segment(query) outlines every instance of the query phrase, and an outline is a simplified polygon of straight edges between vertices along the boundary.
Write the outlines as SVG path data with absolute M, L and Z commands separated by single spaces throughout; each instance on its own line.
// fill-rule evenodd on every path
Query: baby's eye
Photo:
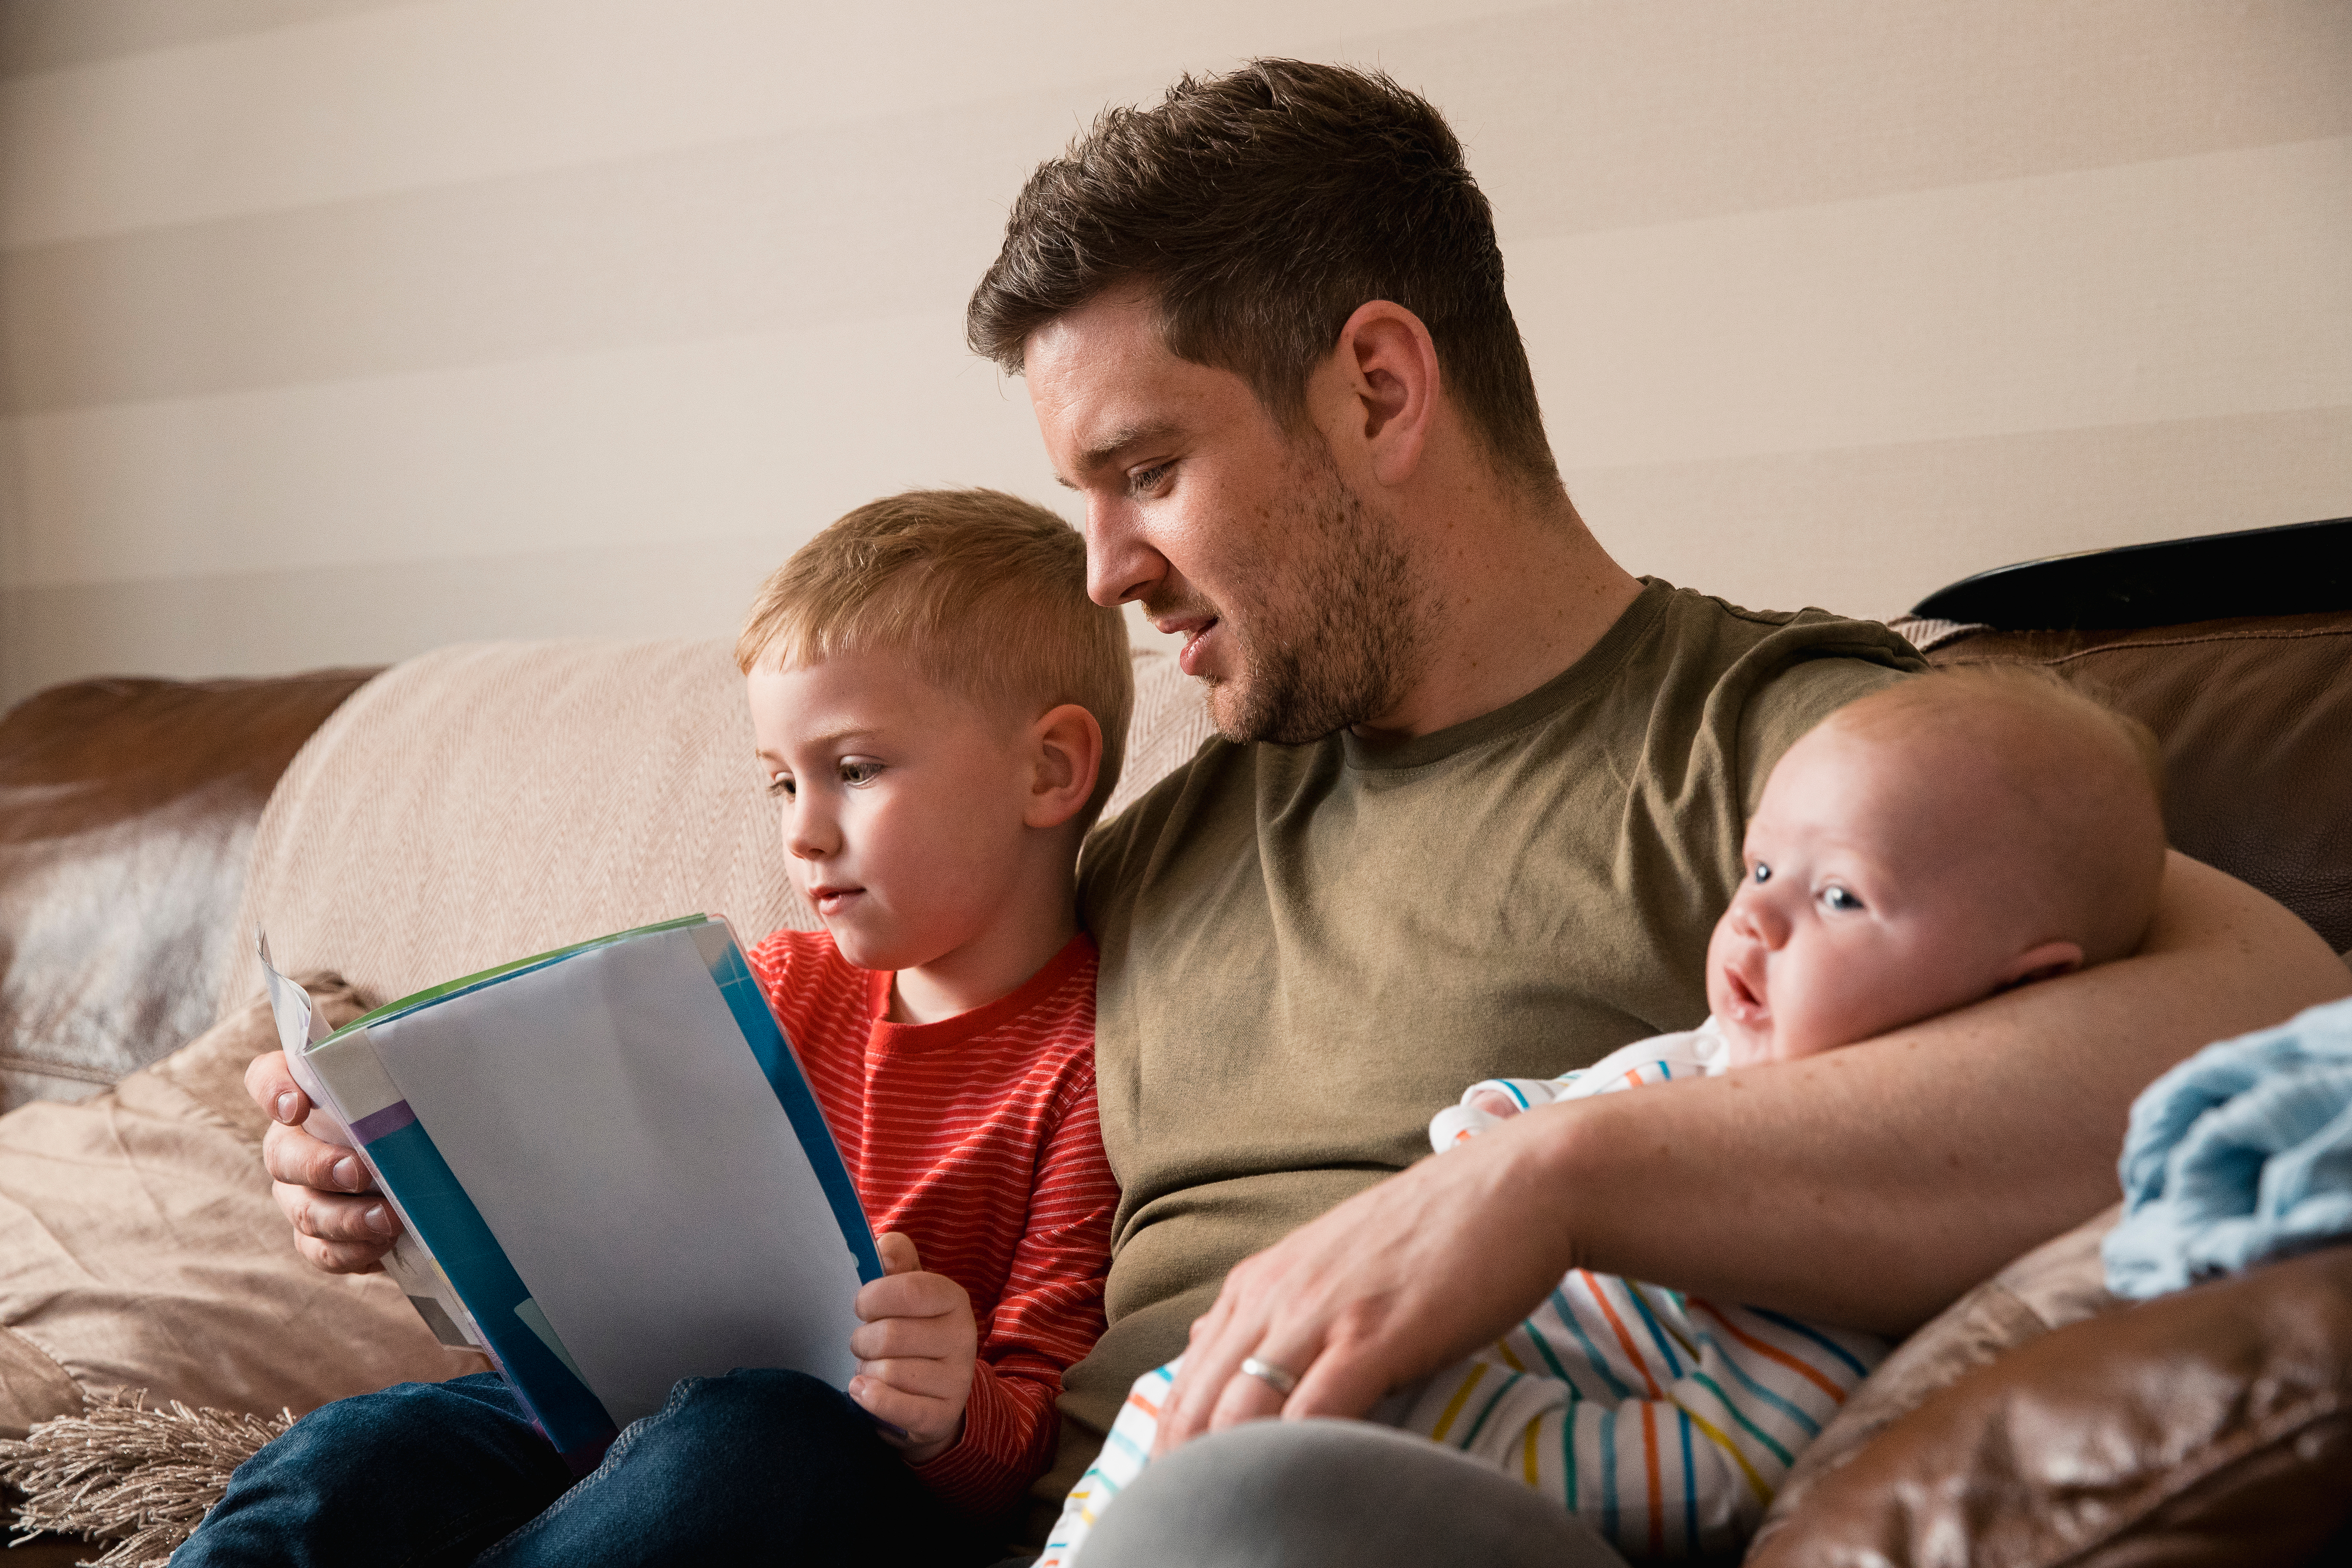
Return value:
M 839 776 L 844 784 L 854 787 L 872 782 L 883 770 L 883 764 L 871 759 L 851 758 L 841 761 L 838 769 Z
M 771 776 L 766 786 L 766 793 L 772 797 L 793 798 L 795 795 L 794 781 L 791 775 L 779 773 Z
M 1750 874 L 1753 883 L 1761 884 L 1769 881 L 1772 874 L 1769 865 L 1759 861 L 1753 866 Z
M 1824 907 L 1832 911 L 1842 913 L 1859 911 L 1864 908 L 1863 900 L 1849 889 L 1840 885 L 1832 884 L 1822 889 L 1819 897 Z

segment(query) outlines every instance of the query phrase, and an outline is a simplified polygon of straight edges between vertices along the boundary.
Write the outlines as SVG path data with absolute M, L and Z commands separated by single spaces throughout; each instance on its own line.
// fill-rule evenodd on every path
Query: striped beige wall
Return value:
M 704 634 L 730 626 L 760 573 L 847 505 L 908 483 L 984 482 L 1056 500 L 1021 391 L 961 349 L 958 318 L 1021 178 L 1106 101 L 1148 97 L 1174 73 L 1271 52 L 1380 64 L 1448 109 L 1494 201 L 1548 416 L 1579 504 L 1625 563 L 1762 606 L 1813 603 L 1887 615 L 1968 571 L 2057 551 L 2352 513 L 2352 12 L 2344 0 L 1787 0 L 1758 5 L 1667 0 L 1215 0 L 1143 8 L 1060 0 L 840 7 L 753 0 L 0 0 L 0 699 L 94 671 L 227 674 L 396 658 L 457 637 Z

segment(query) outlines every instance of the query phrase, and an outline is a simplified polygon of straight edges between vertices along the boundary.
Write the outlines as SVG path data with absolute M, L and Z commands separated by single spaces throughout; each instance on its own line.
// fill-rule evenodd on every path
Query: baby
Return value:
M 1506 1118 L 1587 1096 L 1809 1057 L 1874 1037 L 2016 986 L 2131 953 L 2149 924 L 2166 858 L 2156 744 L 2147 731 L 2037 670 L 1964 667 L 1908 680 L 1842 709 L 1791 747 L 1772 771 L 1745 837 L 1740 886 L 1709 941 L 1706 981 L 1712 1014 L 1697 1029 L 1637 1041 L 1563 1079 L 1486 1080 L 1433 1119 L 1432 1143 L 1442 1152 Z M 1491 1463 L 1555 1498 L 1630 1556 L 1696 1556 L 1736 1549 L 1752 1531 L 1796 1456 L 1885 1352 L 1870 1337 L 1579 1269 L 1500 1342 L 1381 1402 L 1369 1418 L 1424 1435 Z M 1176 1363 L 1139 1379 L 1097 1462 L 1072 1491 L 1039 1568 L 1069 1563 L 1094 1520 L 1147 1463 Z

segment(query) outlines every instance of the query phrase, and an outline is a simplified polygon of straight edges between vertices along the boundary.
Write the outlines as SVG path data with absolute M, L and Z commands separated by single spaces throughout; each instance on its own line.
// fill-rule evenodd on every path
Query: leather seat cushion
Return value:
M 229 927 L 245 883 L 251 836 L 274 784 L 308 737 L 373 672 L 345 669 L 263 680 L 180 681 L 118 679 L 87 680 L 41 691 L 0 718 L 0 1110 L 36 1099 L 79 1099 L 171 1051 L 209 1026 L 226 959 L 241 943 Z

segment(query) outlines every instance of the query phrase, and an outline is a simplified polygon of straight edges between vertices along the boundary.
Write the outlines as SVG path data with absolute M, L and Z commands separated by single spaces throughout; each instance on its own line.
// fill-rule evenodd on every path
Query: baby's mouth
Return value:
M 1736 965 L 1726 965 L 1724 972 L 1725 988 L 1731 1000 L 1733 1013 L 1744 1021 L 1756 1021 L 1766 1016 L 1768 1010 L 1761 997 Z

